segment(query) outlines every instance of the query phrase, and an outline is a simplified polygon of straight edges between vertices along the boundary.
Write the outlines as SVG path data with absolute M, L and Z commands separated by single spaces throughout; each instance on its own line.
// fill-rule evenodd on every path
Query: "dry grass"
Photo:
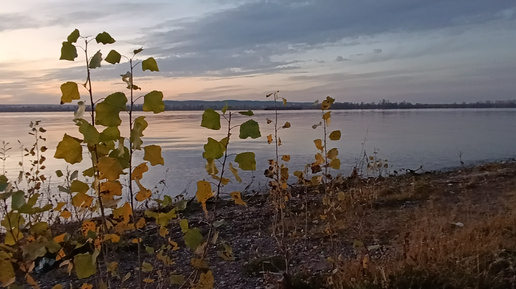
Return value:
M 367 241 L 355 243 L 355 258 L 334 257 L 334 270 L 328 279 L 330 288 L 412 288 L 416 289 L 451 288 L 516 288 L 516 190 L 506 187 L 514 182 L 509 179 L 504 182 L 505 187 L 496 187 L 492 182 L 491 171 L 498 168 L 487 167 L 483 172 L 473 172 L 463 179 L 455 183 L 454 176 L 443 176 L 452 180 L 444 182 L 438 178 L 403 179 L 396 185 L 385 183 L 360 188 L 362 203 L 353 209 L 342 213 L 340 217 L 348 220 L 348 228 L 343 228 L 341 235 Z M 384 241 L 377 241 L 385 231 Z M 392 206 L 398 206 L 400 210 L 393 210 Z M 363 228 L 357 232 L 357 224 Z

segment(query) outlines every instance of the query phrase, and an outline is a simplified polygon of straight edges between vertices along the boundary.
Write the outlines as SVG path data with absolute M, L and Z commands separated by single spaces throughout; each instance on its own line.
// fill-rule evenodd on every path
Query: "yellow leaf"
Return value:
M 323 151 L 322 139 L 321 141 L 321 139 L 318 139 L 314 140 L 314 143 L 317 149 L 321 150 L 319 151 Z
M 336 130 L 332 132 L 331 132 L 329 136 L 329 139 L 333 141 L 340 140 L 341 136 L 341 132 L 340 130 Z
M 327 111 L 329 112 L 324 113 L 322 117 L 322 119 L 327 123 L 325 124 L 329 126 L 331 122 L 331 111 Z
M 85 283 L 84 282 L 80 288 L 81 289 L 92 289 L 93 287 L 93 285 L 91 284 Z
M 169 232 L 167 228 L 165 227 L 160 227 L 160 228 L 159 232 L 160 236 L 164 237 L 169 234 Z
M 214 285 L 214 277 L 211 271 L 209 271 L 205 273 L 201 273 L 199 280 L 199 282 L 192 288 L 199 289 L 212 289 Z
M 208 213 L 206 207 L 206 201 L 212 197 L 213 197 L 213 194 L 210 183 L 206 181 L 198 181 L 197 184 L 197 190 L 196 195 L 198 202 L 200 202 L 206 214 Z
M 146 222 L 144 218 L 142 218 L 144 217 L 140 218 L 138 222 L 136 224 L 136 228 L 139 229 L 143 228 L 145 226 Z
M 290 122 L 285 122 L 285 123 L 282 128 L 290 128 L 291 126 Z
M 38 289 L 39 288 L 40 288 L 38 284 L 33 278 L 30 274 L 26 274 L 25 276 L 26 280 L 26 282 L 34 288 Z
M 9 260 L 0 260 L 0 268 L 2 268 L 0 271 L 0 284 L 4 287 L 6 287 L 15 282 L 15 273 L 12 264 Z
M 241 193 L 237 191 L 233 191 L 235 192 L 230 193 L 231 198 L 234 200 L 235 204 L 240 205 L 247 206 L 246 202 L 242 200 Z
M 113 262 L 115 261 L 108 263 L 107 270 L 108 272 L 113 273 L 117 271 L 118 267 L 118 262 Z
M 205 269 L 209 268 L 209 267 L 206 261 L 203 259 L 192 258 L 191 261 L 192 266 L 197 269 Z
M 141 164 L 134 168 L 134 169 L 131 176 L 132 180 L 141 180 L 143 177 L 143 173 L 147 172 L 148 170 L 148 168 L 147 163 L 141 163 Z
M 151 197 L 152 193 L 152 192 L 144 187 L 143 186 L 138 179 L 136 182 L 140 190 L 137 194 L 135 198 L 136 198 L 136 200 L 140 202 L 145 200 Z
M 104 182 L 100 184 L 100 190 L 102 198 L 106 201 L 111 200 L 113 200 L 115 196 L 121 196 L 122 194 L 122 187 L 121 183 L 117 180 L 118 181 L 110 181 Z
M 229 166 L 229 168 L 232 173 L 237 181 L 237 182 L 241 183 L 242 181 L 242 180 L 239 175 L 237 169 L 233 167 L 232 163 L 230 163 Z
M 81 231 L 84 236 L 87 236 L 89 231 L 95 232 L 96 228 L 96 227 L 95 223 L 89 220 L 85 220 L 82 225 L 82 227 Z
M 272 134 L 268 135 L 267 138 L 268 144 L 271 144 L 273 140 L 273 138 Z
M 53 285 L 52 289 L 63 289 L 63 286 L 60 284 L 58 284 L 54 286 Z
M 332 160 L 329 164 L 330 167 L 337 170 L 340 169 L 341 164 L 340 159 L 336 158 Z
M 120 240 L 120 236 L 116 234 L 106 234 L 104 237 L 104 241 L 111 240 L 112 243 L 118 243 Z
M 71 212 L 66 209 L 64 210 L 60 213 L 60 216 L 66 219 L 72 218 L 70 217 L 72 216 Z
M 77 193 L 72 199 L 72 205 L 78 208 L 86 208 L 90 207 L 93 201 L 93 198 L 85 193 Z
M 55 208 L 54 207 L 54 211 L 60 211 L 67 202 L 58 202 Z
M 132 216 L 132 211 L 129 203 L 127 201 L 124 205 L 118 208 L 113 210 L 113 217 L 116 219 L 120 219 L 122 216 L 123 220 L 122 222 L 127 224 L 130 220 L 130 216 Z
M 161 147 L 157 145 L 150 145 L 145 147 L 144 148 L 144 158 L 142 159 L 149 161 L 152 166 L 158 165 L 159 164 L 164 165 L 164 160 L 161 155 Z
M 66 255 L 63 249 L 61 248 L 59 252 L 57 253 L 56 257 L 56 261 L 60 260 L 66 256 Z
M 315 155 L 315 163 L 313 164 L 318 165 L 319 165 L 324 163 L 324 159 L 322 155 L 322 154 L 319 153 Z
M 64 241 L 64 240 L 67 235 L 67 233 L 63 233 L 63 234 L 57 236 L 52 239 L 57 243 L 65 242 Z
M 98 161 L 97 165 L 101 179 L 107 179 L 111 181 L 114 181 L 118 179 L 123 172 L 123 171 L 122 167 L 117 159 L 112 157 L 102 156 Z
M 286 162 L 290 161 L 290 155 L 283 155 L 282 158 L 282 160 Z
M 328 159 L 332 160 L 336 158 L 338 155 L 338 149 L 336 148 L 332 148 L 332 149 L 328 151 L 327 155 Z
M 149 283 L 147 284 L 152 283 L 155 281 L 152 279 L 148 278 L 144 278 L 143 281 L 145 283 Z
M 150 190 L 146 189 L 144 190 L 140 190 L 136 195 L 135 199 L 140 202 L 141 202 L 151 197 L 152 193 Z
M 172 244 L 172 250 L 175 251 L 179 249 L 178 243 L 173 241 L 169 238 L 168 241 L 170 244 L 171 246 Z
M 133 238 L 131 242 L 135 244 L 137 244 L 140 240 L 141 242 L 141 237 L 140 239 L 136 238 L 134 238 L 134 240 Z

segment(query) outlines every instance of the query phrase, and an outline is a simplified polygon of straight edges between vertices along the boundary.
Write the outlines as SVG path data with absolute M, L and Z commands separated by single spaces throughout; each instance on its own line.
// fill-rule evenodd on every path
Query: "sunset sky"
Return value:
M 382 100 L 437 103 L 467 102 L 516 99 L 516 2 L 508 0 L 338 0 L 278 1 L 227 0 L 113 1 L 18 0 L 4 2 L 0 11 L 0 104 L 59 103 L 61 83 L 68 81 L 85 82 L 84 57 L 79 50 L 79 58 L 74 62 L 59 60 L 61 44 L 76 27 L 85 36 L 93 36 L 103 31 L 109 32 L 118 43 L 104 46 L 92 42 L 90 51 L 102 50 L 104 57 L 112 48 L 129 57 L 134 49 L 144 47 L 140 60 L 153 55 L 158 61 L 160 72 L 136 72 L 136 84 L 143 88 L 142 93 L 155 89 L 163 91 L 166 99 L 177 100 L 251 99 L 265 100 L 264 94 L 277 90 L 290 101 L 312 101 L 330 95 L 338 101 L 368 102 Z M 128 70 L 127 63 L 112 65 L 103 62 L 103 67 L 93 70 L 94 94 L 99 98 L 116 91 L 124 91 L 125 87 L 119 76 Z

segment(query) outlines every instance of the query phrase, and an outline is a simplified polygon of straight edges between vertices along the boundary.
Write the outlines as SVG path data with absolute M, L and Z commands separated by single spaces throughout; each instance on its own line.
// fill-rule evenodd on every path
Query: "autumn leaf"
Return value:
M 268 144 L 271 144 L 273 140 L 273 138 L 272 134 L 268 135 L 267 138 Z
M 159 164 L 164 165 L 164 160 L 162 156 L 161 155 L 161 147 L 157 145 L 151 145 L 144 147 L 144 158 L 142 159 L 149 161 L 152 166 L 158 165 Z
M 131 176 L 132 180 L 141 180 L 143 177 L 143 173 L 147 172 L 148 170 L 148 168 L 147 163 L 141 163 L 141 164 L 134 168 L 134 169 Z
M 231 198 L 234 200 L 235 204 L 240 205 L 247 206 L 246 202 L 242 200 L 241 193 L 237 191 L 233 191 L 235 192 L 230 193 Z
M 107 179 L 111 181 L 114 181 L 119 179 L 121 174 L 123 173 L 123 170 L 118 160 L 112 157 L 108 157 L 104 156 L 99 159 L 97 165 L 101 179 Z
M 72 137 L 65 133 L 62 140 L 58 144 L 54 157 L 57 159 L 63 159 L 67 162 L 71 164 L 80 163 L 82 160 L 82 148 L 81 144 L 82 140 L 78 139 L 79 138 Z
M 213 193 L 212 190 L 211 185 L 209 182 L 205 181 L 198 181 L 197 184 L 197 190 L 196 195 L 198 202 L 202 204 L 203 210 L 207 216 L 208 212 L 206 208 L 206 201 L 212 197 L 213 197 Z
M 316 139 L 315 138 L 314 143 L 317 149 L 320 149 L 318 150 L 323 151 L 323 147 L 324 148 L 322 144 L 322 140 L 320 139 Z
M 336 131 L 331 132 L 329 136 L 329 139 L 333 141 L 335 141 L 340 140 L 341 136 L 341 132 L 340 130 L 336 130 Z
M 84 236 L 88 236 L 88 234 L 90 231 L 94 233 L 95 233 L 96 229 L 96 227 L 95 223 L 89 220 L 87 220 L 83 221 L 83 222 L 81 231 Z
M 129 223 L 130 219 L 130 218 L 132 215 L 132 210 L 130 204 L 127 202 L 125 202 L 124 205 L 118 208 L 113 210 L 113 216 L 115 219 L 119 219 L 122 218 L 124 223 Z

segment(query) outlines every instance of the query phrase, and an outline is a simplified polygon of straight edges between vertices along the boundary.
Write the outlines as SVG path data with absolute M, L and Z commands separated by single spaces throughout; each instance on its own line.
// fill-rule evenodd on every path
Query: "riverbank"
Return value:
M 516 286 L 516 176 L 516 162 L 486 164 L 443 172 L 405 175 L 380 179 L 357 179 L 343 181 L 340 185 L 344 195 L 340 195 L 335 216 L 332 220 L 325 214 L 324 193 L 312 191 L 294 190 L 285 209 L 284 236 L 271 237 L 273 221 L 274 211 L 266 195 L 244 196 L 247 206 L 239 206 L 227 201 L 218 204 L 218 245 L 211 245 L 205 263 L 196 267 L 208 266 L 214 277 L 214 288 L 330 288 L 332 282 L 336 288 L 510 288 Z M 205 237 L 209 228 L 199 204 L 193 203 L 167 226 L 169 233 L 166 238 L 160 237 L 157 226 L 146 226 L 142 242 L 147 246 L 145 259 L 154 269 L 145 274 L 153 283 L 146 284 L 147 288 L 176 288 L 177 275 L 193 276 L 192 258 L 198 256 L 181 242 L 183 234 L 178 223 L 180 218 L 188 219 L 190 228 L 198 228 Z M 119 262 L 120 277 L 113 282 L 124 288 L 136 288 L 134 267 L 136 255 L 134 243 L 119 243 L 111 256 Z M 58 282 L 69 283 L 67 270 L 63 267 L 40 276 L 42 288 L 50 288 Z M 178 242 L 179 249 L 172 252 L 169 266 L 154 256 L 169 244 L 168 239 Z M 85 280 L 76 280 L 71 283 L 80 286 Z M 128 271 L 132 273 L 125 282 L 121 282 Z M 214 203 L 208 203 L 208 210 L 213 209 Z

